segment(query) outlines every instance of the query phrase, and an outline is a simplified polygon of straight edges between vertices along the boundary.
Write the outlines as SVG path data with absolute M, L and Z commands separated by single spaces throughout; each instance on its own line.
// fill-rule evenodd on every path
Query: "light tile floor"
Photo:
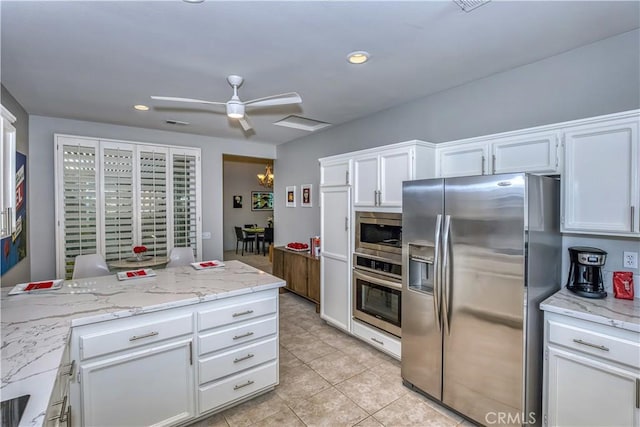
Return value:
M 291 293 L 280 294 L 280 384 L 272 391 L 196 423 L 195 427 L 213 426 L 220 427 L 253 426 L 442 426 L 471 425 L 455 414 L 403 386 L 400 374 L 400 363 L 357 339 L 327 325 L 315 312 L 315 305 Z

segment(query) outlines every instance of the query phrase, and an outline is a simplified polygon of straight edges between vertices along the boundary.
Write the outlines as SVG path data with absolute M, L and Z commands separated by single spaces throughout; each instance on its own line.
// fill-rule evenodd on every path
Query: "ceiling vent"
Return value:
M 489 2 L 491 0 L 453 0 L 463 11 L 468 12 L 469 12 Z
M 277 122 L 273 123 L 274 125 L 281 126 L 312 132 L 332 125 L 325 122 L 315 120 L 293 115 L 291 115 Z
M 191 124 L 189 122 L 170 119 L 168 120 L 166 120 L 165 123 L 172 125 L 180 125 L 182 126 Z

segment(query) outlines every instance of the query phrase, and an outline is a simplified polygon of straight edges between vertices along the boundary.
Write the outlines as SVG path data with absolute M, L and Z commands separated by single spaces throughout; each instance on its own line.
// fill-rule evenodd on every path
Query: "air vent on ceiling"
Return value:
M 469 12 L 489 2 L 491 0 L 453 0 L 463 11 L 468 12 Z
M 274 125 L 288 127 L 307 131 L 312 132 L 331 125 L 331 124 L 324 122 L 315 120 L 293 115 L 291 115 L 277 122 L 273 123 Z
M 183 121 L 175 120 L 169 119 L 171 120 L 166 120 L 165 123 L 173 125 L 188 125 L 191 123 Z

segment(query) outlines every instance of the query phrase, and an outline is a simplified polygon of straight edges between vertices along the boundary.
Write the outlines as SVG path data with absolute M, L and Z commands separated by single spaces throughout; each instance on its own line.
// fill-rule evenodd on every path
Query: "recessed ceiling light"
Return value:
M 202 3 L 205 1 L 203 0 L 183 0 L 184 2 L 189 3 Z
M 368 60 L 370 56 L 368 52 L 364 51 L 357 51 L 349 53 L 347 58 L 348 62 L 352 64 L 362 64 L 368 61 Z
M 138 105 L 134 105 L 134 107 L 133 108 L 139 111 L 148 111 L 149 109 L 149 107 L 145 105 L 139 104 Z

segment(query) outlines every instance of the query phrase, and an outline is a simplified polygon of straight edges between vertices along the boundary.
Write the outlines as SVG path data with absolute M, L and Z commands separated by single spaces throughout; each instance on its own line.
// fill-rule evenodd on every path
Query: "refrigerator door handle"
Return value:
M 450 297 L 450 271 L 449 262 L 450 264 L 449 255 L 449 239 L 450 223 L 451 219 L 449 215 L 446 215 L 444 225 L 444 233 L 442 249 L 443 254 L 442 271 L 443 284 L 442 291 L 442 302 L 443 314 L 442 312 L 443 323 L 448 335 L 450 335 L 450 311 L 449 307 Z
M 434 290 L 433 294 L 435 315 L 439 330 L 441 331 L 442 329 L 441 302 L 440 292 L 441 288 L 440 259 L 440 246 L 442 222 L 442 215 L 438 213 L 436 221 L 435 234 L 434 259 L 434 263 L 433 267 L 434 275 Z

